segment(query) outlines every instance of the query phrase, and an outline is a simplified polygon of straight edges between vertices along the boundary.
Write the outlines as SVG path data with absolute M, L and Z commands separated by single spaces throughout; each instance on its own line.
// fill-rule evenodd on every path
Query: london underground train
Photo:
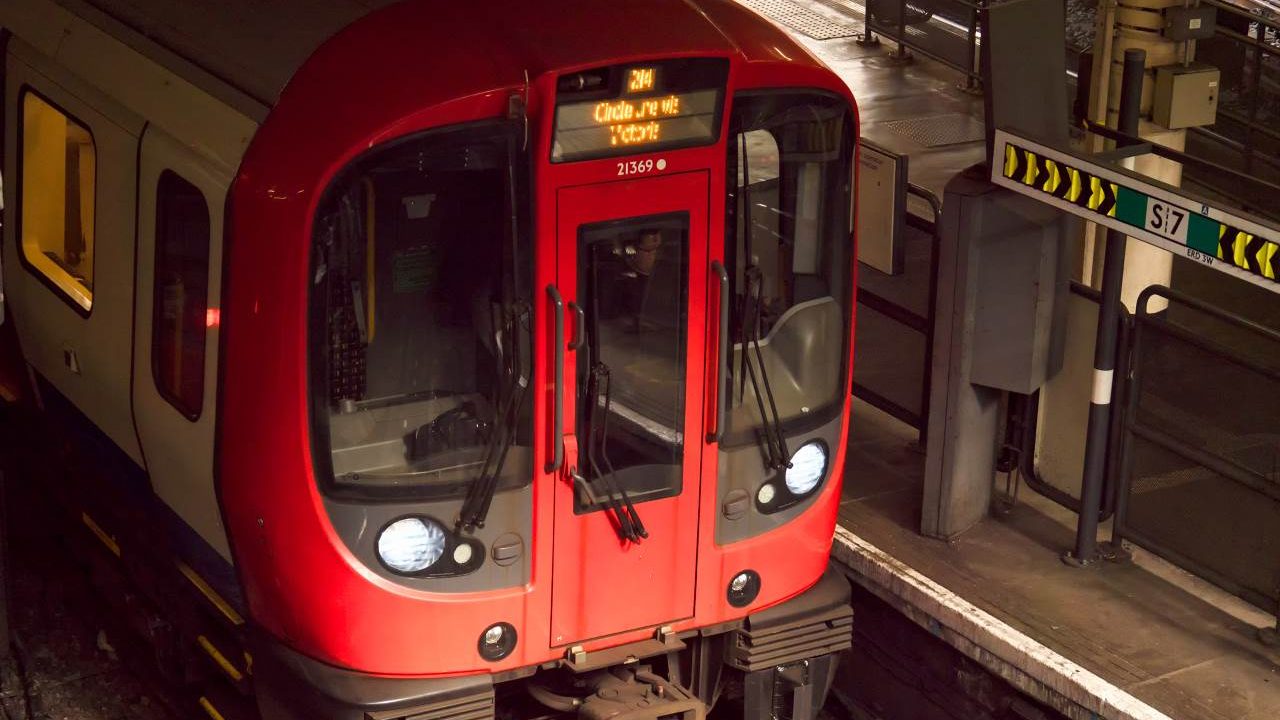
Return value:
M 0 7 L 4 49 L 4 314 L 24 363 L 18 389 L 40 437 L 66 459 L 50 476 L 94 563 L 114 572 L 118 608 L 150 643 L 162 672 L 182 684 L 211 719 L 595 718 L 696 720 L 713 707 L 747 719 L 816 717 L 852 628 L 847 581 L 826 569 L 841 487 L 853 344 L 856 104 L 845 84 L 784 33 L 730 0 L 383 1 L 7 0 Z

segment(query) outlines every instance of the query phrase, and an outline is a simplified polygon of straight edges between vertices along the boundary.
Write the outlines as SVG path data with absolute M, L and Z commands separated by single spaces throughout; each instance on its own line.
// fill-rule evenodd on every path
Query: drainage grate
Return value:
M 931 148 L 979 141 L 985 138 L 985 129 L 983 124 L 969 115 L 957 113 L 939 115 L 886 122 L 885 126 L 923 146 Z
M 743 5 L 773 20 L 816 40 L 825 40 L 857 36 L 861 33 L 852 23 L 835 21 L 788 0 L 737 0 Z

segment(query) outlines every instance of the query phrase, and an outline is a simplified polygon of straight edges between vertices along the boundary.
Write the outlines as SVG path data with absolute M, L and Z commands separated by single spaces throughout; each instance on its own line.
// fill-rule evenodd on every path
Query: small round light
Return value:
M 757 495 L 758 502 L 762 505 L 767 505 L 772 502 L 776 495 L 776 490 L 772 483 L 766 483 L 759 488 Z
M 381 560 L 392 570 L 399 573 L 413 573 L 423 571 L 439 560 L 445 549 L 446 539 L 444 530 L 436 523 L 425 518 L 409 517 L 393 522 L 382 531 L 377 542 L 377 552 Z
M 484 634 L 483 640 L 486 645 L 497 645 L 501 643 L 505 634 L 503 627 L 500 625 L 496 625 L 487 629 Z
M 467 543 L 460 543 L 454 550 L 452 556 L 454 562 L 458 565 L 467 565 L 471 560 L 474 554 L 474 551 L 471 545 Z
M 478 652 L 483 659 L 491 662 L 500 660 L 509 656 L 516 646 L 518 637 L 515 627 L 505 622 L 499 622 L 485 629 L 480 635 L 477 645 Z
M 759 574 L 752 570 L 743 570 L 731 578 L 726 590 L 726 598 L 730 605 L 736 608 L 743 608 L 751 604 L 758 597 L 761 587 L 761 579 Z
M 791 467 L 787 468 L 785 475 L 785 480 L 788 490 L 795 495 L 802 496 L 812 491 L 822 480 L 826 470 L 827 462 L 827 452 L 824 444 L 814 441 L 801 446 L 793 455 L 790 460 Z

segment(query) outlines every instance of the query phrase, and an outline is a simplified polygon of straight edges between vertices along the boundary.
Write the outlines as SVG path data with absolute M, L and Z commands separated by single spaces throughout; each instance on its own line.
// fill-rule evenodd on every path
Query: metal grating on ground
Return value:
M 857 36 L 861 31 L 851 22 L 842 22 L 833 20 L 788 0 L 737 0 L 743 5 L 775 21 L 816 40 L 825 40 Z
M 929 148 L 968 143 L 983 140 L 985 135 L 984 125 L 970 115 L 957 113 L 939 115 L 886 122 L 884 126 L 925 147 Z

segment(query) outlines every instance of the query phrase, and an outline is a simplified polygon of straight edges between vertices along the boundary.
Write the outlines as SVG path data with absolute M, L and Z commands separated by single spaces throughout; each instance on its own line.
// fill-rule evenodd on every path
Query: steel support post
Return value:
M 1118 334 L 1121 317 L 1121 299 L 1127 239 L 1123 232 L 1108 230 L 1102 277 L 1102 299 L 1096 338 L 1092 394 L 1088 417 L 1080 509 L 1075 546 L 1063 559 L 1070 564 L 1084 567 L 1097 559 L 1097 533 L 1107 461 Z M 1125 51 L 1117 128 L 1120 132 L 1136 137 L 1139 132 L 1140 105 L 1145 73 L 1146 52 L 1141 49 L 1130 49 Z

